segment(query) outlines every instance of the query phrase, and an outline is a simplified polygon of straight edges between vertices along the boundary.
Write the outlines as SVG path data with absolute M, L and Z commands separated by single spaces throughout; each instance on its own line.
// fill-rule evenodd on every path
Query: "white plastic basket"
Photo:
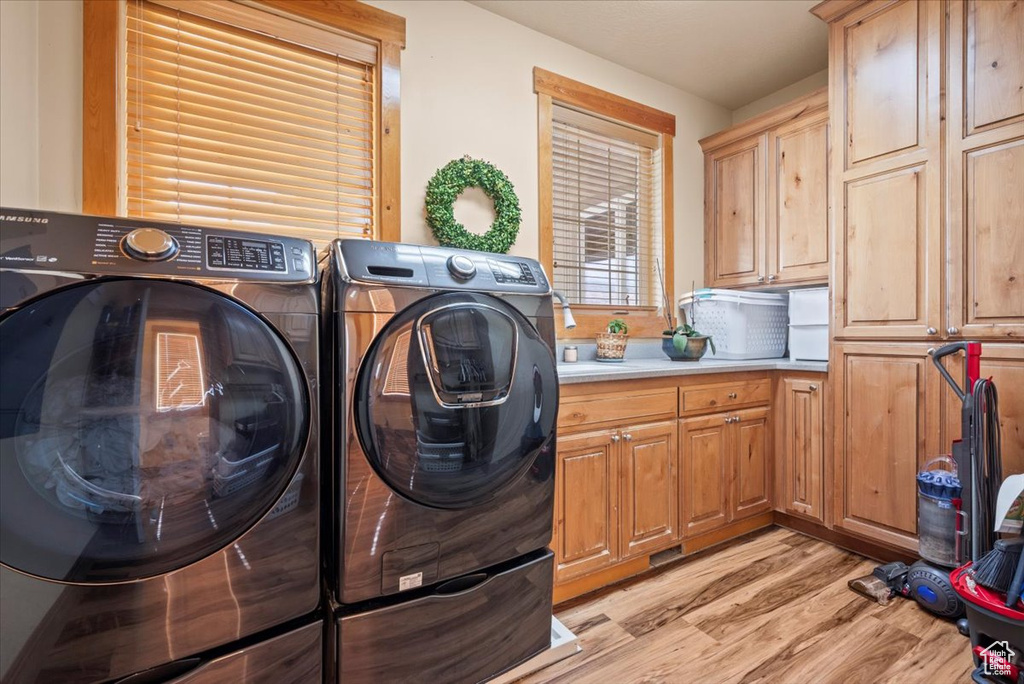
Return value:
M 829 320 L 828 299 L 828 287 L 824 288 L 795 289 L 789 291 L 789 325 L 828 325 Z
M 708 357 L 720 359 L 746 359 L 779 358 L 785 354 L 787 338 L 788 314 L 788 299 L 786 294 L 758 293 L 706 288 L 681 296 L 679 306 L 684 318 L 700 332 L 712 336 L 716 350 L 714 354 L 709 350 Z
M 828 361 L 828 324 L 824 325 L 791 325 L 789 329 L 789 356 L 792 361 L 805 360 Z

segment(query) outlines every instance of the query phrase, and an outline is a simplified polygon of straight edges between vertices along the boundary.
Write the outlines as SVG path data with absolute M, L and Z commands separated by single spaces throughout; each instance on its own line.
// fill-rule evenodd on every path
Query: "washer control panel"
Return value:
M 207 263 L 210 268 L 223 268 L 235 270 L 288 272 L 284 245 L 280 242 L 262 239 L 233 237 L 211 234 L 206 236 L 206 251 Z
M 172 258 L 178 253 L 180 248 L 178 242 L 165 231 L 154 228 L 138 228 L 128 233 L 123 240 L 122 247 L 127 256 L 143 261 L 164 261 Z
M 283 282 L 313 282 L 317 276 L 314 245 L 307 240 L 255 233 L 150 221 L 142 219 L 98 217 L 29 210 L 0 208 L 0 238 L 4 242 L 0 254 L 0 267 L 60 271 L 74 273 L 108 275 L 162 275 L 201 278 Z
M 488 264 L 497 283 L 511 283 L 527 285 L 536 285 L 536 279 L 529 263 L 524 261 L 497 261 L 489 259 Z
M 450 273 L 455 277 L 462 280 L 468 280 L 475 276 L 477 271 L 475 263 L 468 257 L 464 255 L 453 255 L 448 258 L 447 263 L 447 267 Z
M 550 295 L 550 285 L 539 263 L 527 258 L 446 248 L 351 239 L 334 241 L 335 262 L 342 278 L 351 281 L 409 287 L 454 290 L 464 289 L 472 291 Z

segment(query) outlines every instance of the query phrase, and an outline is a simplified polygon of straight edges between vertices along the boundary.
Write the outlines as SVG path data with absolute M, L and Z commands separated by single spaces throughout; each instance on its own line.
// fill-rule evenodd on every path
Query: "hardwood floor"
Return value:
M 614 684 L 651 683 L 844 683 L 938 684 L 969 681 L 972 664 L 968 639 L 960 635 L 952 623 L 934 618 L 913 602 L 899 599 L 883 607 L 847 589 L 847 580 L 870 573 L 875 562 L 781 527 L 772 528 L 557 607 L 556 616 L 580 638 L 582 652 L 520 681 L 528 683 Z

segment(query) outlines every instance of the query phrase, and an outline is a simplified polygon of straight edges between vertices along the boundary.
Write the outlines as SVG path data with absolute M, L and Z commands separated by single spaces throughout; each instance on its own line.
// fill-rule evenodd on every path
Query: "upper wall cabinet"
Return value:
M 935 2 L 869 2 L 830 24 L 830 70 L 832 142 L 836 157 L 832 165 L 832 190 L 836 198 L 835 336 L 839 338 L 938 337 L 942 325 L 941 298 L 942 253 L 941 249 L 940 48 L 941 3 Z
M 950 261 L 947 333 L 950 337 L 1024 339 L 1024 2 L 960 1 L 949 2 L 948 117 L 947 137 L 948 231 Z
M 768 140 L 768 161 L 767 269 L 771 283 L 827 282 L 830 250 L 828 224 L 828 114 L 826 109 L 782 125 L 770 132 Z
M 826 90 L 824 89 L 700 141 L 705 157 L 705 285 L 709 287 L 734 287 L 804 283 L 825 283 L 828 279 L 829 246 L 828 205 L 828 119 Z
M 837 339 L 1019 339 L 1024 338 L 1024 3 L 999 0 L 955 0 L 929 2 L 881 0 L 856 3 L 840 0 L 820 3 L 813 11 L 830 23 L 831 144 L 836 152 L 830 168 L 837 238 L 835 242 L 834 334 Z

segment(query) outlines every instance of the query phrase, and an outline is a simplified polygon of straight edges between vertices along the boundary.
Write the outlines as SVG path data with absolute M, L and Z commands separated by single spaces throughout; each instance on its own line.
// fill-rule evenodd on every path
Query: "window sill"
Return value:
M 629 336 L 633 338 L 660 338 L 666 327 L 666 320 L 656 309 L 644 308 L 625 309 L 618 307 L 601 307 L 578 305 L 570 307 L 577 324 L 574 329 L 565 329 L 561 308 L 556 301 L 555 306 L 556 338 L 561 339 L 595 339 L 597 333 L 605 332 L 609 321 L 620 317 L 627 323 Z

